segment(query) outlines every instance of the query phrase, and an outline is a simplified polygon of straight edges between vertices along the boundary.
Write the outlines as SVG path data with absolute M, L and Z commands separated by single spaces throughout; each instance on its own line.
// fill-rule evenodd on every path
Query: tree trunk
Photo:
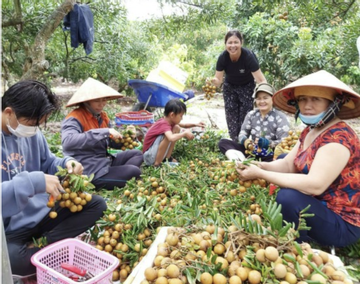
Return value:
M 45 23 L 43 27 L 39 32 L 36 37 L 33 45 L 29 49 L 24 65 L 24 73 L 20 80 L 32 79 L 36 79 L 40 77 L 49 67 L 49 63 L 45 59 L 45 50 L 47 41 L 50 39 L 55 30 L 60 24 L 64 17 L 72 10 L 76 0 L 65 0 L 52 14 Z

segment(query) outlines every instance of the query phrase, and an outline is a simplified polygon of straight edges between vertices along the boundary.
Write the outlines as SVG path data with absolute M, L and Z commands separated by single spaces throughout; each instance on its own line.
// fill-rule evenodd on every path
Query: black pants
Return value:
M 253 100 L 252 95 L 254 91 L 255 86 L 255 82 L 251 80 L 251 82 L 245 85 L 238 86 L 227 83 L 224 83 L 223 90 L 224 101 L 226 120 L 229 134 L 230 138 L 234 141 L 238 141 L 238 136 L 240 132 L 242 124 L 244 120 L 246 115 L 249 111 L 253 109 Z
M 249 155 L 245 153 L 245 147 L 237 142 L 234 141 L 229 139 L 221 139 L 218 144 L 218 146 L 220 150 L 221 153 L 225 154 L 227 151 L 232 149 L 235 150 L 241 151 L 247 158 Z M 269 162 L 273 160 L 273 155 L 263 156 L 259 156 L 255 155 L 255 159 L 258 160 L 264 161 L 265 162 Z
M 20 230 L 8 233 L 6 233 L 6 237 L 12 273 L 18 275 L 28 275 L 36 272 L 36 267 L 31 264 L 31 258 L 36 252 L 40 250 L 38 247 L 28 248 L 28 245 L 35 239 L 42 237 L 46 237 L 48 244 L 49 244 L 68 238 L 74 238 L 90 228 L 103 216 L 103 212 L 107 209 L 106 203 L 102 197 L 97 195 L 93 195 L 92 200 L 84 206 L 82 211 L 73 213 L 67 208 L 62 208 L 56 203 L 55 209 L 58 215 L 55 219 L 51 219 L 47 214 L 44 218 L 37 226 L 31 229 Z
M 141 174 L 140 166 L 143 162 L 143 153 L 139 150 L 127 150 L 117 154 L 112 163 L 108 173 L 98 178 L 93 180 L 92 182 L 96 187 L 98 189 L 104 188 L 109 190 L 113 190 L 115 186 L 120 188 L 125 186 L 127 181 L 133 178 L 139 178 Z

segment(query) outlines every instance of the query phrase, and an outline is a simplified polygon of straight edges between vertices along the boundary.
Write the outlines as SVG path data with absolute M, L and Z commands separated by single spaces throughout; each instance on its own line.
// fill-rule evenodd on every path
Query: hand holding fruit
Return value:
M 54 175 L 44 174 L 45 180 L 45 188 L 46 192 L 54 198 L 54 200 L 56 200 L 60 194 L 61 193 L 59 192 L 64 190 L 60 182 L 58 177 Z
M 194 134 L 190 131 L 192 130 L 186 130 L 183 132 L 185 137 L 189 140 L 193 140 L 194 138 Z
M 254 148 L 254 142 L 250 139 L 244 136 L 245 137 L 241 137 L 239 141 L 239 144 L 244 146 L 246 150 L 252 151 Z
M 238 163 L 236 167 L 236 171 L 238 172 L 240 180 L 242 180 L 243 181 L 256 179 L 260 177 L 260 172 L 261 170 L 257 165 L 253 164 L 245 165 L 242 163 Z
M 75 160 L 71 160 L 66 163 L 66 167 L 69 174 L 73 174 L 72 173 L 81 175 L 83 173 L 83 169 L 84 169 L 81 163 L 80 163 Z
M 120 143 L 118 142 L 116 141 L 122 139 L 122 135 L 119 132 L 112 128 L 109 128 L 109 130 L 110 138 L 114 140 L 116 143 Z
M 221 82 L 218 78 L 214 77 L 209 80 L 206 81 L 210 81 L 212 85 L 216 86 L 220 86 L 221 84 Z

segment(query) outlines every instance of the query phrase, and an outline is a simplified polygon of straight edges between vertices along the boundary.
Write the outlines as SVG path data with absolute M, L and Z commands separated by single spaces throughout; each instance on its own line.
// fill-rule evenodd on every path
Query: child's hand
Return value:
M 196 126 L 203 128 L 207 127 L 205 126 L 207 125 L 203 122 L 199 122 Z
M 184 136 L 189 140 L 193 140 L 194 138 L 194 134 L 190 131 L 192 130 L 187 130 L 185 131 L 184 132 Z

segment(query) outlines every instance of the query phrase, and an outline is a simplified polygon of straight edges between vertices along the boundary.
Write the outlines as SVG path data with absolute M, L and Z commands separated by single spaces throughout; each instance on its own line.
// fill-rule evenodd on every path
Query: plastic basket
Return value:
M 79 283 L 67 277 L 75 274 L 73 272 L 60 268 L 62 263 L 73 265 L 81 269 L 85 269 L 95 276 L 89 279 L 80 283 L 91 284 L 97 283 L 100 284 L 107 284 L 112 283 L 112 274 L 119 264 L 119 259 L 110 254 L 102 251 L 78 239 L 66 239 L 47 246 L 36 253 L 32 256 L 31 261 L 36 268 L 38 284 L 56 284 L 60 283 L 71 284 Z
M 142 111 L 135 111 L 119 113 L 115 115 L 115 123 L 118 127 L 119 126 L 126 124 L 132 124 L 138 126 L 149 126 L 153 124 L 154 122 L 154 114 L 150 112 L 145 110 L 140 110 Z

